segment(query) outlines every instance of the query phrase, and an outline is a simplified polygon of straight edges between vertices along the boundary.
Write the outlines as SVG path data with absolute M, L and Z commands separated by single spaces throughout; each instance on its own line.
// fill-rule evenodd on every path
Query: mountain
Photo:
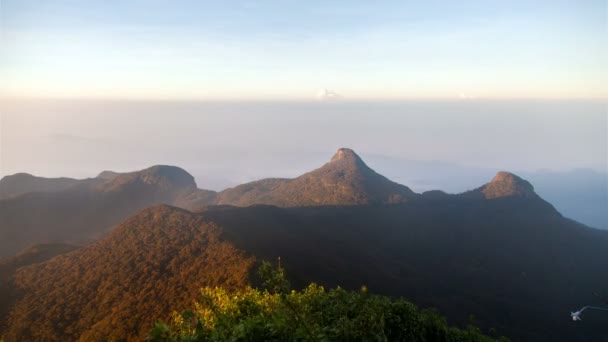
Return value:
M 253 260 L 227 242 L 220 240 L 221 232 L 217 226 L 200 215 L 196 215 L 180 209 L 163 206 L 144 210 L 120 225 L 105 239 L 73 252 L 58 256 L 46 262 L 19 269 L 14 276 L 14 293 L 21 294 L 12 309 L 8 322 L 8 329 L 2 332 L 6 341 L 29 340 L 43 340 L 54 341 L 77 340 L 93 341 L 126 339 L 141 341 L 154 322 L 161 319 L 168 320 L 174 308 L 187 308 L 198 298 L 200 286 L 222 286 L 228 289 L 245 286 Z
M 25 173 L 19 173 L 17 174 L 7 176 L 0 179 L 0 199 L 12 198 L 26 193 L 35 192 L 55 192 L 65 190 L 82 183 L 88 181 L 69 178 L 48 178 L 38 177 Z
M 384 206 L 281 208 L 262 206 L 235 208 L 208 209 L 202 215 L 218 224 L 238 248 L 249 251 L 259 259 L 275 260 L 279 255 L 294 283 L 302 286 L 310 280 L 331 287 L 339 285 L 356 290 L 364 283 L 371 291 L 394 296 L 403 296 L 424 307 L 436 307 L 452 321 L 465 326 L 472 314 L 477 325 L 517 340 L 544 341 L 574 341 L 603 340 L 608 317 L 593 314 L 586 317 L 585 326 L 569 325 L 569 312 L 583 305 L 598 303 L 591 293 L 605 289 L 608 283 L 608 273 L 602 272 L 608 265 L 608 232 L 589 228 L 563 217 L 542 199 L 526 197 L 506 197 L 494 199 L 472 199 L 460 196 L 449 196 L 437 198 L 426 198 L 408 203 Z
M 14 291 L 14 274 L 17 269 L 23 267 L 42 262 L 61 254 L 69 252 L 80 247 L 64 244 L 44 244 L 31 247 L 13 257 L 0 260 L 0 331 L 6 330 L 6 321 L 9 310 L 19 294 Z
M 570 321 L 569 312 L 594 302 L 593 294 L 607 287 L 608 232 L 590 228 L 565 218 L 534 192 L 532 186 L 515 175 L 500 172 L 491 182 L 469 193 L 453 195 L 437 192 L 417 196 L 405 203 L 347 206 L 280 207 L 263 205 L 245 207 L 207 206 L 197 213 L 167 206 L 148 208 L 122 223 L 108 236 L 86 247 L 15 271 L 11 291 L 18 294 L 8 316 L 8 328 L 1 333 L 8 342 L 17 338 L 55 340 L 141 339 L 154 321 L 168 318 L 172 311 L 191 307 L 200 287 L 219 285 L 234 289 L 255 281 L 250 275 L 256 260 L 275 260 L 280 256 L 291 282 L 298 287 L 313 281 L 329 287 L 342 286 L 354 290 L 365 284 L 372 292 L 394 296 L 403 296 L 423 307 L 435 307 L 453 323 L 465 326 L 474 315 L 475 324 L 516 340 L 539 341 L 604 341 L 607 317 L 586 312 L 583 325 Z
M 130 173 L 104 171 L 94 178 L 68 181 L 39 180 L 31 175 L 1 180 L 8 188 L 6 198 L 0 199 L 0 257 L 13 255 L 31 245 L 49 243 L 0 262 L 0 335 L 7 340 L 140 340 L 155 320 L 167 320 L 172 311 L 191 307 L 201 286 L 243 287 L 255 281 L 251 276 L 256 260 L 274 260 L 280 256 L 294 285 L 303 286 L 312 281 L 331 287 L 339 285 L 354 290 L 366 284 L 372 292 L 394 296 L 404 296 L 422 307 L 437 307 L 451 322 L 464 326 L 473 314 L 477 325 L 517 340 L 552 341 L 605 340 L 606 318 L 586 312 L 584 325 L 568 322 L 570 311 L 595 302 L 594 292 L 603 292 L 608 285 L 608 232 L 593 229 L 564 217 L 537 193 L 531 183 L 509 172 L 499 172 L 488 184 L 454 196 L 438 190 L 417 194 L 407 187 L 391 181 L 372 170 L 350 149 L 340 149 L 332 159 L 320 168 L 293 179 L 265 179 L 218 192 L 198 189 L 193 177 L 181 168 L 161 165 Z M 67 244 L 86 245 L 76 250 Z M 27 192 L 18 189 L 19 178 Z
M 540 198 L 534 191 L 534 187 L 527 181 L 509 172 L 502 171 L 497 173 L 495 177 L 488 183 L 476 189 L 464 193 L 463 196 L 490 199 L 509 197 L 517 197 Z
M 246 206 L 256 204 L 266 204 L 284 207 L 326 205 L 358 205 L 408 202 L 419 196 L 405 186 L 393 182 L 369 168 L 353 150 L 343 148 L 336 153 L 331 160 L 320 168 L 293 179 L 266 179 L 248 183 L 220 192 L 198 189 L 193 177 L 187 172 L 179 167 L 159 165 L 135 172 L 123 173 L 103 171 L 97 177 L 83 180 L 65 179 L 48 179 L 30 176 L 15 175 L 3 178 L 1 182 L 5 185 L 7 198 L 0 199 L 0 257 L 10 256 L 33 244 L 62 242 L 74 244 L 83 244 L 99 238 L 111 228 L 143 208 L 160 204 L 167 204 L 191 210 L 196 210 L 209 205 L 227 205 Z
M 174 204 L 196 192 L 205 192 L 197 189 L 193 178 L 183 169 L 176 167 L 159 165 L 136 172 L 124 173 L 113 173 L 103 172 L 100 177 L 73 182 L 72 186 L 66 188 L 54 187 L 54 191 L 50 191 L 51 187 L 47 187 L 45 191 L 30 192 L 0 200 L 0 257 L 10 256 L 29 246 L 42 243 L 57 243 L 84 244 L 98 239 L 119 223 L 143 208 L 164 203 Z
M 608 229 L 608 175 L 607 170 L 578 169 L 559 171 L 541 170 L 532 171 L 519 170 L 515 173 L 534 184 L 535 192 L 553 205 L 565 216 L 595 228 Z M 434 189 L 440 189 L 448 193 L 459 193 L 474 188 L 483 180 L 492 177 L 499 169 L 460 165 L 456 163 L 443 161 L 412 160 L 375 154 L 366 154 L 365 159 L 369 164 L 374 165 L 374 169 L 396 182 L 409 185 L 414 191 L 423 192 Z
M 325 205 L 358 205 L 407 202 L 418 196 L 407 187 L 393 182 L 369 168 L 353 150 L 345 148 L 340 148 L 330 161 L 320 168 L 293 179 L 266 179 L 241 185 L 219 192 L 216 204 L 226 204 L 240 206 L 246 206 L 254 204 L 265 204 L 286 207 Z

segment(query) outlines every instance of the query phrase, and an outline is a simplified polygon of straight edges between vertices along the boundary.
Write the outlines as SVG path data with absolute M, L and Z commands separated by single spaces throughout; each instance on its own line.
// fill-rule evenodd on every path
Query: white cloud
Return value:
M 320 100 L 337 100 L 342 98 L 342 95 L 334 91 L 333 91 L 326 88 L 325 89 L 319 90 L 316 97 Z

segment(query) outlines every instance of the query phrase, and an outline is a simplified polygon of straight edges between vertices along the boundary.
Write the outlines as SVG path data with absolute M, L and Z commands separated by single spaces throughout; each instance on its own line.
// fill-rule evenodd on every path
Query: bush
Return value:
M 445 319 L 432 310 L 420 310 L 413 304 L 402 299 L 394 300 L 388 297 L 369 294 L 365 286 L 359 291 L 348 291 L 338 288 L 327 291 L 321 286 L 311 284 L 301 291 L 290 290 L 282 269 L 274 270 L 266 263 L 259 269 L 265 280 L 265 291 L 248 287 L 234 293 L 219 287 L 203 287 L 201 301 L 196 303 L 193 311 L 186 311 L 180 314 L 174 313 L 172 324 L 157 323 L 148 336 L 149 341 L 494 341 L 473 327 L 463 330 L 447 326 Z

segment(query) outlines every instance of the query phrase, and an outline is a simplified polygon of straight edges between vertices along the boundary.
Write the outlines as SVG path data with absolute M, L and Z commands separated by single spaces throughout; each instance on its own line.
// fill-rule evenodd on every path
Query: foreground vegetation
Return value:
M 470 325 L 466 331 L 448 326 L 445 319 L 432 310 L 420 310 L 413 304 L 402 299 L 394 300 L 388 297 L 369 294 L 365 286 L 359 291 L 348 291 L 338 288 L 327 291 L 321 286 L 311 284 L 302 291 L 290 290 L 281 268 L 275 270 L 265 262 L 259 270 L 264 280 L 264 291 L 249 287 L 232 293 L 220 287 L 203 287 L 201 300 L 195 304 L 194 310 L 174 314 L 172 324 L 156 323 L 147 340 L 156 341 L 374 341 L 494 341 L 494 339 L 484 335 L 476 328 Z M 508 341 L 505 337 L 499 341 Z

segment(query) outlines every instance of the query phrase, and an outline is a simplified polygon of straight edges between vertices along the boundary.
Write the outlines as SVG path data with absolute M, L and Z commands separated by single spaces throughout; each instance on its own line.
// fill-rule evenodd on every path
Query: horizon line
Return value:
M 224 98 L 216 97 L 212 98 L 198 97 L 177 97 L 113 96 L 16 96 L 6 96 L 0 94 L 0 102 L 7 101 L 96 101 L 123 102 L 132 102 L 201 103 L 308 103 L 328 104 L 349 103 L 368 103 L 381 102 L 388 103 L 392 102 L 396 103 L 401 102 L 457 102 L 462 103 L 485 102 L 531 101 L 570 102 L 608 102 L 608 96 L 550 97 L 551 96 L 491 97 L 468 97 L 464 98 L 458 97 L 389 97 L 382 98 L 366 97 L 344 97 L 337 99 L 322 99 L 311 97 L 286 97 L 282 98 L 274 97 L 244 97 Z

